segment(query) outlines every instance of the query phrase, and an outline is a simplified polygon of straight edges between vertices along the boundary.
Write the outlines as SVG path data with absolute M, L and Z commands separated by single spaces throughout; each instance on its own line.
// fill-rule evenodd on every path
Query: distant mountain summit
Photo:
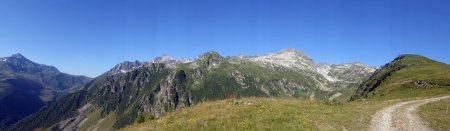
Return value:
M 291 49 L 285 49 L 280 52 L 276 53 L 271 53 L 251 58 L 250 59 L 251 61 L 258 62 L 262 64 L 269 64 L 276 65 L 289 68 L 294 68 L 302 70 L 314 70 L 315 65 L 313 60 L 307 56 L 301 51 L 295 49 L 289 48 Z
M 18 53 L 8 57 L 4 57 L 0 58 L 0 127 L 3 127 L 12 123 L 36 111 L 46 105 L 71 92 L 79 91 L 82 87 L 92 79 L 84 76 L 77 76 L 61 73 L 56 67 L 36 63 L 30 60 Z
M 110 72 L 114 74 L 121 73 L 125 73 L 131 71 L 140 67 L 143 67 L 141 66 L 148 64 L 145 62 L 135 61 L 133 62 L 129 61 L 125 61 L 123 62 L 118 64 L 109 71 Z
M 48 72 L 58 72 L 60 71 L 56 68 L 55 67 L 46 65 L 40 64 L 35 63 L 29 60 L 19 53 L 18 53 L 8 57 L 6 57 L 0 58 L 2 63 L 7 65 L 0 66 L 3 72 L 23 73 L 29 73 Z
M 26 59 L 22 54 L 18 53 L 12 55 L 8 58 L 17 59 Z
M 185 58 L 175 58 L 168 55 L 165 55 L 158 57 L 153 60 L 152 63 L 167 63 L 171 64 L 184 63 L 192 62 L 192 60 Z

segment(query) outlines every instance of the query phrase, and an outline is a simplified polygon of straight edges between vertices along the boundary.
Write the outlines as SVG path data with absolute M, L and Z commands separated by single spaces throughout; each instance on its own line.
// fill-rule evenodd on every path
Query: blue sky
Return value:
M 303 51 L 317 62 L 340 63 L 359 61 L 374 66 L 379 66 L 388 62 L 400 54 L 409 53 L 420 54 L 450 64 L 450 0 L 444 0 L 280 0 L 145 0 L 139 1 L 95 0 L 6 0 L 0 2 L 0 56 L 8 56 L 14 53 L 20 53 L 36 62 L 55 66 L 64 72 L 79 75 L 96 76 L 106 71 L 118 63 L 125 60 L 149 60 L 161 55 L 167 54 L 171 56 L 193 58 L 204 52 L 214 50 L 225 56 L 243 54 L 252 55 L 278 51 L 287 48 L 295 48 Z

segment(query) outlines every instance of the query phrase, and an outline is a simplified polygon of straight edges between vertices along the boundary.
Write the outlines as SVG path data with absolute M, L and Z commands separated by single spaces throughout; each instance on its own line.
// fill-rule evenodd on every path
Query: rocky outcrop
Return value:
M 172 65 L 186 63 L 192 62 L 192 60 L 185 58 L 177 58 L 171 57 L 167 55 L 163 55 L 163 56 L 158 57 L 153 60 L 152 63 L 166 63 L 166 65 Z
M 356 99 L 363 96 L 365 92 L 366 93 L 371 92 L 377 88 L 383 82 L 390 76 L 395 72 L 402 69 L 403 68 L 407 66 L 405 65 L 403 65 L 401 60 L 406 56 L 400 56 L 396 58 L 391 62 L 387 64 L 386 64 L 379 69 L 375 71 L 373 75 L 369 77 L 369 79 L 363 82 L 358 88 L 354 96 L 352 96 L 352 99 Z
M 128 72 L 143 66 L 147 64 L 147 62 L 134 61 L 134 62 L 129 61 L 125 61 L 123 62 L 118 64 L 109 71 L 109 72 L 113 74 L 122 73 Z
M 210 68 L 214 68 L 218 67 L 220 63 L 223 58 L 223 57 L 219 55 L 220 54 L 214 51 L 210 51 L 210 52 L 205 53 L 198 57 L 197 60 L 199 62 L 205 67 Z

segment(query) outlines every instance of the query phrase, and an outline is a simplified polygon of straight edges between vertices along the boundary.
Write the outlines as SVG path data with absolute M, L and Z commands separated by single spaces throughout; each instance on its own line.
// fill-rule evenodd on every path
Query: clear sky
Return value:
M 0 56 L 8 56 L 14 53 L 20 53 L 36 62 L 55 66 L 63 72 L 94 77 L 106 71 L 123 60 L 149 60 L 165 54 L 177 57 L 195 58 L 204 52 L 214 50 L 225 56 L 243 54 L 252 55 L 278 51 L 285 48 L 295 48 L 303 51 L 317 62 L 340 63 L 358 61 L 374 66 L 379 66 L 388 62 L 400 54 L 407 53 L 420 54 L 450 64 L 450 0 L 289 0 L 132 0 L 1 0 L 0 5 Z

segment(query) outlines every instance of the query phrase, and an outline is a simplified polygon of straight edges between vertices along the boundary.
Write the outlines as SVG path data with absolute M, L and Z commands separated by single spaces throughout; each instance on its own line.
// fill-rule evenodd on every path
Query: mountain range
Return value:
M 317 64 L 301 51 L 294 49 L 286 49 L 279 52 L 255 56 L 236 56 L 224 57 L 213 51 L 202 54 L 195 60 L 172 58 L 168 56 L 162 56 L 150 61 L 142 62 L 138 61 L 132 62 L 127 61 L 119 64 L 90 82 L 81 90 L 63 98 L 11 126 L 8 130 L 32 130 L 38 128 L 72 130 L 77 129 L 92 130 L 106 124 L 101 122 L 109 122 L 104 129 L 114 129 L 121 128 L 134 123 L 138 117 L 143 115 L 147 118 L 155 118 L 172 111 L 187 107 L 206 101 L 217 100 L 229 98 L 252 97 L 288 97 L 300 99 L 323 100 L 348 100 L 360 84 L 369 77 L 377 69 L 361 63 L 331 64 L 322 63 Z
M 1 129 L 8 130 L 34 130 L 38 129 L 49 130 L 115 130 L 148 120 L 158 119 L 168 113 L 209 101 L 250 97 L 283 98 L 339 102 L 356 101 L 363 99 L 382 99 L 420 97 L 445 93 L 450 83 L 450 69 L 448 65 L 417 55 L 401 55 L 389 63 L 379 68 L 368 66 L 362 63 L 356 62 L 341 64 L 328 64 L 323 62 L 318 64 L 304 53 L 295 49 L 286 49 L 279 52 L 253 56 L 231 56 L 225 57 L 214 51 L 204 53 L 194 60 L 173 58 L 166 55 L 147 61 L 126 61 L 118 64 L 101 75 L 93 79 L 61 73 L 54 67 L 35 63 L 18 54 L 0 59 L 1 79 L 1 102 L 9 105 L 2 106 L 5 112 L 15 112 L 6 108 L 17 109 L 30 109 L 30 107 L 15 107 L 13 102 L 37 101 L 38 105 L 29 104 L 35 109 L 28 111 L 29 116 L 20 114 L 13 120 L 5 115 L 0 118 L 7 120 Z M 22 117 L 26 117 L 11 126 L 6 126 Z

